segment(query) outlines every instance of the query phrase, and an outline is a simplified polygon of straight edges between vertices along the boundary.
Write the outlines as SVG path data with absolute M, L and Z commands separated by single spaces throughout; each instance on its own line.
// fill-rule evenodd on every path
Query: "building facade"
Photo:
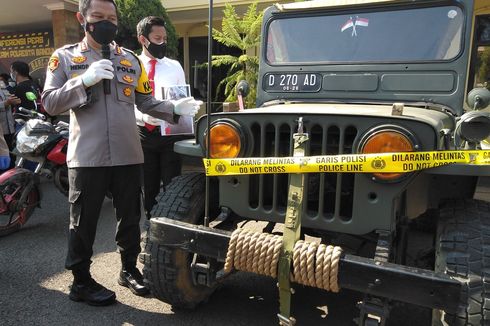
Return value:
M 194 96 L 206 98 L 207 80 L 207 69 L 197 68 L 203 63 L 207 62 L 208 34 L 209 0 L 194 0 L 190 1 L 172 0 L 164 0 L 162 2 L 180 38 L 179 60 L 183 66 L 186 75 L 186 79 L 190 84 Z M 253 1 L 235 0 L 213 0 L 213 27 L 217 29 L 221 29 L 221 23 L 223 16 L 223 11 L 226 2 L 233 5 L 239 15 L 243 14 Z M 240 53 L 235 49 L 228 48 L 214 41 L 213 46 L 213 54 L 228 54 L 239 55 Z M 214 68 L 213 75 L 213 84 L 212 89 L 215 90 L 217 85 L 222 78 L 226 76 L 226 69 L 218 69 Z M 258 9 L 262 10 L 275 3 L 282 1 L 258 1 Z M 251 55 L 256 49 L 249 49 Z
M 11 63 L 17 60 L 26 61 L 30 66 L 32 75 L 42 86 L 44 79 L 47 63 L 52 52 L 57 48 L 67 44 L 78 42 L 82 35 L 82 30 L 75 16 L 78 9 L 78 0 L 2 0 L 2 10 L 0 10 L 0 72 L 8 73 Z M 209 0 L 162 0 L 162 4 L 166 9 L 180 39 L 179 46 L 179 60 L 183 66 L 187 80 L 198 96 L 205 98 L 206 80 L 206 70 L 196 68 L 200 64 L 207 61 L 207 43 L 209 8 Z M 214 14 L 213 27 L 220 29 L 225 2 L 232 4 L 239 14 L 245 11 L 252 0 L 216 0 L 213 2 Z M 228 49 L 215 43 L 213 54 L 233 53 L 233 49 Z M 259 8 L 262 9 L 278 1 L 259 1 Z

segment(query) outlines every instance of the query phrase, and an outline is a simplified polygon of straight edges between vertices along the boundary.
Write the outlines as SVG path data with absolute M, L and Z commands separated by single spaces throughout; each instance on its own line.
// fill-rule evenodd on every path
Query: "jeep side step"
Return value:
M 400 265 L 352 255 L 346 254 L 341 257 L 339 265 L 338 282 L 341 288 L 345 288 L 376 296 L 431 308 L 440 309 L 452 313 L 456 312 L 459 304 L 461 285 L 459 281 L 443 274 L 428 270 Z M 150 240 L 162 245 L 190 252 L 202 256 L 213 258 L 220 262 L 225 262 L 231 232 L 182 222 L 162 217 L 150 219 Z

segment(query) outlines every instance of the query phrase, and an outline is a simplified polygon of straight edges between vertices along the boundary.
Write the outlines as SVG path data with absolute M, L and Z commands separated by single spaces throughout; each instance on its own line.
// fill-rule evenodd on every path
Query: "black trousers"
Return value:
M 90 266 L 97 224 L 99 218 L 101 207 L 107 192 L 111 192 L 117 223 L 117 229 L 115 237 L 118 249 L 121 255 L 122 268 L 130 268 L 136 266 L 137 257 L 141 250 L 140 245 L 140 229 L 139 225 L 140 217 L 141 165 L 127 165 L 127 166 L 70 168 L 68 172 L 69 182 L 70 224 L 68 244 L 68 252 L 65 265 L 67 269 L 81 272 L 88 271 Z
M 159 126 L 151 132 L 144 127 L 140 127 L 140 135 L 144 156 L 144 165 L 143 169 L 144 173 L 144 209 L 148 218 L 152 208 L 156 203 L 156 198 L 160 191 L 161 185 L 164 187 L 176 176 L 181 175 L 182 161 L 181 156 L 173 151 L 173 146 L 176 141 L 188 138 L 193 136 L 161 136 Z

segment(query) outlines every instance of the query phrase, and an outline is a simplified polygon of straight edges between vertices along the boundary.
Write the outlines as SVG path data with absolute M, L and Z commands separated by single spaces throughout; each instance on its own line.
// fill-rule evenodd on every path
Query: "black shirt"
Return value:
M 18 106 L 21 106 L 27 109 L 34 110 L 36 110 L 36 106 L 35 101 L 31 101 L 27 99 L 26 94 L 28 92 L 32 92 L 39 98 L 40 94 L 38 89 L 34 81 L 30 80 L 26 80 L 17 84 L 15 88 L 15 96 L 16 96 L 21 100 L 21 104 Z

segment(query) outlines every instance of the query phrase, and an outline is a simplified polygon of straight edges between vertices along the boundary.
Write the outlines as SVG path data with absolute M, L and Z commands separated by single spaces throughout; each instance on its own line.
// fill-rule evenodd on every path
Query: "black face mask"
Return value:
M 104 20 L 93 23 L 85 22 L 85 30 L 90 33 L 90 34 L 97 43 L 102 45 L 106 44 L 110 44 L 114 39 L 116 35 L 117 31 L 117 26 L 108 20 Z
M 167 44 L 165 43 L 157 44 L 150 41 L 148 46 L 145 46 L 149 53 L 154 57 L 158 59 L 161 59 L 165 57 L 167 52 Z

